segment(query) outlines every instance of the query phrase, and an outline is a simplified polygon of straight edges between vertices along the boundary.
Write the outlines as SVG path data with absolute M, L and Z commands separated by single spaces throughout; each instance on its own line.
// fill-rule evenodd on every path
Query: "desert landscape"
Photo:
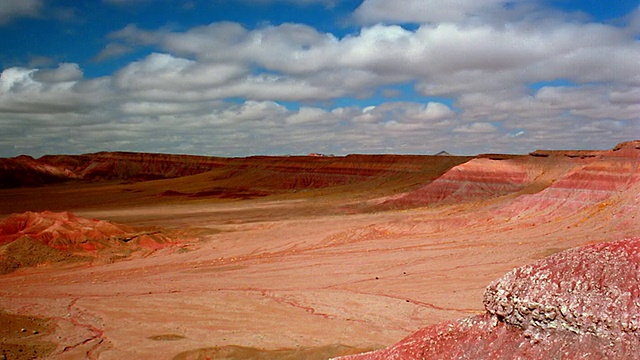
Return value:
M 608 150 L 540 150 L 523 155 L 487 154 L 472 156 L 438 155 L 258 156 L 239 158 L 116 152 L 0 159 L 0 359 L 50 359 L 325 359 L 344 356 L 349 359 L 487 358 L 633 358 L 640 346 L 640 141 L 628 141 Z

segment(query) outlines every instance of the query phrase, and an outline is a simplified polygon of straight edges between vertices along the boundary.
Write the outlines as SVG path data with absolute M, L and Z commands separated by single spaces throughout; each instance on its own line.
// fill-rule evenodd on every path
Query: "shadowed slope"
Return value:
M 311 188 L 318 188 L 346 184 L 391 173 L 404 172 L 423 172 L 431 167 L 436 172 L 443 165 L 449 168 L 472 158 L 469 157 L 441 156 L 382 155 L 349 155 L 345 157 L 291 156 L 255 156 L 243 158 L 226 158 L 202 156 L 116 152 L 104 152 L 95 154 L 75 155 L 49 155 L 36 159 L 26 156 L 0 160 L 0 187 L 12 187 L 42 185 L 67 180 L 113 180 L 144 181 L 188 176 L 216 170 L 215 175 L 217 179 L 236 178 L 243 183 L 260 183 L 273 190 Z
M 0 159 L 0 189 L 7 188 L 14 188 L 26 186 L 34 186 L 57 183 L 67 181 L 74 178 L 74 174 L 65 172 L 64 169 L 53 166 L 48 166 L 29 156 L 18 156 L 20 157 L 5 159 Z
M 104 153 L 91 155 L 45 157 L 33 161 L 33 166 L 45 161 L 58 173 L 69 173 L 74 182 L 48 186 L 12 189 L 0 189 L 0 212 L 5 214 L 28 211 L 61 210 L 65 211 L 99 207 L 183 202 L 221 199 L 226 201 L 280 195 L 295 197 L 302 191 L 305 195 L 355 195 L 367 198 L 387 195 L 409 190 L 435 179 L 451 168 L 470 159 L 466 157 L 396 155 L 351 155 L 343 157 L 323 157 L 301 156 L 277 157 L 220 158 L 173 155 L 114 153 Z M 0 164 L 10 162 L 16 159 L 0 159 Z M 153 181 L 138 181 L 155 178 Z

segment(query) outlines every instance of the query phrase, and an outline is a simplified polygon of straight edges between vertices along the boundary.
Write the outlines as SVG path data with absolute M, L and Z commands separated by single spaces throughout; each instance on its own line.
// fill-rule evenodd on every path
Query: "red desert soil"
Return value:
M 47 353 L 54 359 L 190 359 L 223 357 L 238 358 L 326 358 L 390 346 L 418 330 L 440 323 L 431 335 L 451 328 L 463 339 L 493 326 L 504 343 L 522 333 L 516 320 L 495 322 L 482 301 L 486 286 L 513 269 L 570 248 L 640 236 L 640 225 L 636 218 L 640 205 L 640 142 L 628 142 L 608 151 L 543 151 L 521 156 L 486 155 L 472 158 L 421 156 L 273 157 L 230 159 L 115 153 L 26 159 L 30 164 L 3 165 L 5 184 L 0 191 L 0 220 L 19 218 L 29 211 L 71 212 L 88 229 L 95 229 L 100 221 L 120 228 L 155 229 L 165 234 L 180 234 L 181 244 L 115 261 L 44 263 L 0 276 L 0 309 L 8 316 L 22 316 L 48 323 L 33 344 L 52 344 Z M 534 283 L 509 290 L 520 298 L 537 291 Z M 18 167 L 22 173 L 39 174 L 38 181 L 25 182 L 20 176 L 6 176 Z M 16 337 L 5 337 L 0 351 L 8 352 Z M 112 245 L 107 238 L 97 242 Z
M 346 356 L 343 360 L 416 359 L 629 359 L 637 358 L 640 349 L 640 238 L 635 238 L 571 249 L 531 264 L 515 269 L 488 286 L 484 294 L 485 314 L 456 321 L 442 323 L 416 332 L 389 348 L 360 355 Z

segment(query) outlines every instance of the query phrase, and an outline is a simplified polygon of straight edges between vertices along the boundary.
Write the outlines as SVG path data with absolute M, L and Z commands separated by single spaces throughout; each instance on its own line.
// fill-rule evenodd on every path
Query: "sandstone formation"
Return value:
M 149 251 L 171 246 L 174 242 L 159 231 L 142 231 L 129 226 L 99 220 L 82 218 L 68 212 L 55 213 L 46 211 L 41 213 L 27 212 L 19 214 L 13 214 L 0 222 L 0 273 L 7 273 L 20 268 L 65 261 L 78 261 L 95 259 L 100 256 L 109 260 L 121 257 L 125 257 L 135 251 L 142 249 Z
M 519 197 L 503 211 L 513 216 L 531 211 L 538 211 L 550 207 L 563 208 L 568 211 L 576 211 L 586 206 L 596 204 L 605 200 L 640 183 L 640 140 L 623 143 L 608 151 L 536 151 L 527 156 L 481 155 L 469 161 L 454 167 L 438 178 L 412 191 L 394 196 L 381 203 L 381 208 L 407 208 L 440 204 L 449 204 L 493 199 L 511 194 Z
M 133 228 L 121 225 L 119 226 L 108 222 L 91 219 L 80 218 L 69 212 L 54 213 L 46 211 L 41 213 L 27 212 L 20 214 L 13 214 L 0 222 L 0 244 L 6 244 L 24 236 L 28 236 L 45 244 L 60 250 L 79 250 L 94 251 L 97 244 L 93 241 L 107 240 L 119 237 L 123 237 L 133 232 Z
M 0 189 L 5 188 L 15 188 L 25 186 L 36 186 L 46 184 L 50 184 L 67 181 L 75 176 L 56 167 L 49 167 L 41 163 L 29 156 L 20 156 L 15 158 L 0 159 Z
M 411 192 L 389 199 L 383 204 L 392 207 L 411 207 L 422 206 L 439 203 L 447 203 L 468 202 L 492 198 L 517 192 L 523 189 L 539 176 L 542 171 L 542 167 L 532 163 L 528 159 L 520 157 L 513 159 L 504 159 L 476 158 L 453 168 L 436 180 Z
M 339 157 L 330 156 L 254 156 L 242 158 L 226 158 L 202 156 L 115 152 L 103 152 L 94 154 L 74 155 L 49 155 L 36 159 L 26 156 L 0 160 L 0 188 L 41 185 L 70 180 L 110 180 L 143 181 L 183 177 L 213 171 L 212 179 L 229 179 L 236 183 L 242 182 L 244 186 L 256 186 L 273 190 L 315 188 L 348 184 L 387 175 L 397 175 L 408 176 L 420 174 L 423 181 L 440 175 L 453 166 L 470 159 L 472 157 L 438 156 L 384 155 L 351 155 Z M 425 178 L 425 169 L 431 173 Z
M 351 360 L 398 359 L 634 359 L 640 351 L 640 237 L 572 249 L 549 257 L 538 262 L 515 269 L 489 285 L 484 295 L 486 314 L 461 320 L 439 324 L 416 332 L 392 347 L 374 352 L 341 358 Z
M 613 201 L 628 200 L 635 201 L 637 197 L 622 199 L 621 195 L 640 186 L 640 141 L 621 143 L 613 149 L 595 154 L 591 152 L 588 156 L 572 157 L 578 161 L 577 165 L 540 192 L 521 196 L 504 209 L 505 213 L 522 216 L 528 213 L 537 213 L 541 211 L 552 213 L 556 216 L 569 212 L 573 213 L 586 207 L 600 204 L 601 207 L 607 206 L 609 200 Z

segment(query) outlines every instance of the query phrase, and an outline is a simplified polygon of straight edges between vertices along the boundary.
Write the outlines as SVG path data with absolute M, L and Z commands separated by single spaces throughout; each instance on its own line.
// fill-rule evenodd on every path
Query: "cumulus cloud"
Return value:
M 617 26 L 587 21 L 563 21 L 562 16 L 536 16 L 555 13 L 532 1 L 461 1 L 451 4 L 442 2 L 365 0 L 353 16 L 365 26 L 355 32 L 340 37 L 303 24 L 263 25 L 250 29 L 238 23 L 220 22 L 179 31 L 128 26 L 107 36 L 111 42 L 95 59 L 104 61 L 143 46 L 156 51 L 121 67 L 110 76 L 88 80 L 78 64 L 63 63 L 51 68 L 5 68 L 0 79 L 0 133 L 25 135 L 32 140 L 34 152 L 59 152 L 67 146 L 77 149 L 186 152 L 225 155 L 304 153 L 395 152 L 434 153 L 444 149 L 454 153 L 525 152 L 538 148 L 609 147 L 619 141 L 640 137 L 640 74 L 637 69 L 640 9 L 629 15 L 625 23 Z M 399 101 L 403 92 L 394 85 L 414 85 L 413 101 Z M 349 99 L 367 100 L 372 106 L 345 106 Z M 411 30 L 396 23 L 417 22 L 422 24 Z M 0 143 L 0 152 L 13 153 L 8 142 Z M 54 134 L 66 134 L 67 143 L 56 142 Z M 524 17 L 526 7 L 536 8 Z M 561 78 L 562 85 L 551 84 Z M 26 127 L 29 122 L 39 126 Z
M 94 57 L 94 61 L 98 62 L 118 57 L 132 52 L 135 48 L 121 44 L 115 43 L 109 43 L 105 48 L 101 50 L 99 54 Z
M 486 13 L 489 9 L 502 7 L 511 1 L 503 0 L 485 0 L 481 1 L 473 0 L 465 0 L 452 2 L 447 0 L 433 0 L 429 1 L 417 0 L 404 0 L 401 7 L 398 2 L 393 0 L 366 0 L 354 11 L 354 17 L 362 23 L 370 24 L 379 22 L 408 23 L 406 22 L 418 23 L 433 22 L 437 23 L 446 22 L 457 22 L 473 16 L 477 16 L 481 13 Z
M 77 64 L 63 63 L 58 68 L 44 70 L 20 68 L 11 68 L 4 70 L 0 76 L 0 111 L 11 113 L 44 113 L 51 114 L 83 111 L 107 98 L 107 91 L 104 79 L 81 81 L 82 73 Z
M 449 120 L 455 119 L 457 115 L 447 105 L 436 102 L 430 102 L 426 104 L 410 102 L 388 102 L 377 106 L 372 106 L 364 108 L 359 116 L 355 120 L 359 122 L 372 123 L 379 123 L 383 124 L 388 122 L 401 123 L 417 123 L 429 128 L 437 127 L 439 123 Z
M 43 0 L 4 0 L 0 6 L 0 25 L 5 24 L 18 17 L 31 17 L 39 15 L 43 7 Z
M 346 94 L 355 95 L 375 86 L 417 80 L 417 88 L 426 95 L 456 95 L 464 92 L 507 88 L 542 80 L 550 80 L 560 77 L 583 83 L 612 81 L 639 82 L 635 60 L 640 54 L 640 44 L 623 28 L 600 24 L 580 23 L 557 24 L 549 28 L 534 27 L 529 24 L 512 24 L 507 28 L 481 24 L 472 26 L 449 23 L 422 26 L 413 32 L 396 25 L 376 25 L 364 28 L 358 33 L 339 38 L 318 31 L 305 25 L 286 24 L 249 30 L 236 23 L 216 23 L 183 32 L 149 32 L 129 26 L 113 36 L 131 44 L 155 44 L 165 51 L 187 57 L 194 57 L 200 62 L 216 63 L 235 62 L 258 70 L 262 73 L 247 79 L 255 83 L 262 81 L 309 85 L 310 89 L 324 89 L 339 96 Z M 315 90 L 306 92 L 311 100 L 326 99 L 327 95 Z M 274 88 L 274 99 L 278 99 L 276 92 L 283 90 Z
M 73 81 L 77 81 L 83 78 L 83 73 L 78 64 L 72 63 L 60 63 L 58 68 L 52 69 L 46 69 L 35 71 L 33 76 L 34 80 L 36 80 L 45 83 L 68 82 Z
M 306 107 L 301 107 L 299 111 L 288 116 L 286 120 L 287 123 L 296 125 L 300 124 L 311 123 L 320 124 L 324 123 L 332 118 L 332 114 L 322 109 Z
M 353 17 L 356 22 L 366 25 L 377 23 L 398 24 L 410 23 L 421 24 L 430 24 L 453 23 L 470 25 L 489 24 L 499 27 L 519 22 L 546 24 L 577 21 L 582 22 L 588 20 L 588 16 L 579 12 L 564 12 L 549 6 L 549 2 L 534 0 L 486 0 L 482 1 L 466 0 L 451 1 L 441 0 L 403 0 L 402 6 L 398 6 L 398 2 L 393 0 L 364 0 L 354 12 Z
M 237 77 L 247 73 L 247 69 L 241 65 L 232 63 L 215 63 L 209 64 L 172 56 L 168 54 L 161 54 L 155 53 L 150 55 L 143 60 L 134 62 L 128 65 L 115 74 L 114 79 L 116 84 L 122 89 L 143 91 L 148 90 L 170 90 L 180 92 L 185 90 L 198 91 L 215 87 L 221 84 L 225 84 Z
M 467 133 L 492 133 L 498 131 L 494 124 L 488 123 L 476 122 L 478 123 L 474 123 L 462 125 L 453 129 L 454 132 Z

